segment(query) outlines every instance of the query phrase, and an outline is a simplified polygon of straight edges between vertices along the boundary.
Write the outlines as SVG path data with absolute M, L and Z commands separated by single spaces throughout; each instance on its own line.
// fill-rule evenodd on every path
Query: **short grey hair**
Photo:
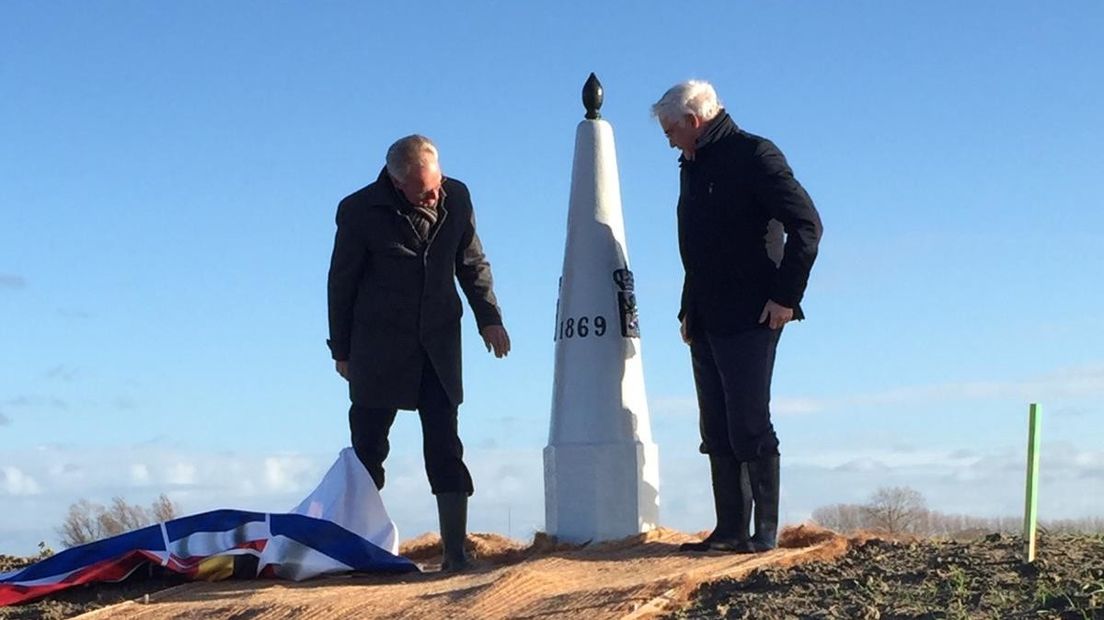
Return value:
M 389 175 L 400 181 L 404 181 L 411 170 L 432 163 L 437 163 L 438 157 L 438 150 L 432 141 L 423 135 L 413 134 L 400 139 L 389 147 L 386 157 L 386 167 Z
M 722 105 L 717 96 L 715 89 L 709 82 L 701 80 L 688 80 L 675 85 L 666 91 L 659 101 L 652 105 L 651 111 L 654 117 L 670 122 L 681 121 L 685 115 L 693 115 L 705 121 L 711 121 L 721 112 Z

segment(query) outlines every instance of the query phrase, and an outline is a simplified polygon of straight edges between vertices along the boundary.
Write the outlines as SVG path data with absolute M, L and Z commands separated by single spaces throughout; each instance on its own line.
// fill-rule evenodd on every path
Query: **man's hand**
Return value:
M 348 360 L 344 360 L 335 362 L 335 367 L 338 374 L 347 381 L 349 380 L 348 365 Z
M 688 345 L 691 344 L 691 338 L 688 327 L 687 322 L 687 316 L 684 316 L 680 324 L 680 335 L 684 343 Z
M 488 352 L 492 351 L 497 358 L 502 358 L 508 355 L 510 348 L 510 340 L 506 329 L 500 325 L 490 325 L 481 329 L 480 333 L 484 341 Z
M 759 319 L 759 323 L 769 322 L 769 327 L 774 330 L 781 329 L 784 325 L 792 320 L 794 313 L 792 308 L 785 307 L 771 300 L 766 303 Z

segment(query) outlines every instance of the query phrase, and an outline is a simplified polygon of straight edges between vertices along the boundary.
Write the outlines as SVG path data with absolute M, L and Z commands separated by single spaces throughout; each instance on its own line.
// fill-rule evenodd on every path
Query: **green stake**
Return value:
M 1037 511 L 1038 479 L 1040 444 L 1040 422 L 1041 412 L 1038 404 L 1032 403 L 1029 407 L 1029 427 L 1025 503 L 1024 526 L 1025 556 L 1026 562 L 1030 563 L 1034 561 L 1036 553 Z

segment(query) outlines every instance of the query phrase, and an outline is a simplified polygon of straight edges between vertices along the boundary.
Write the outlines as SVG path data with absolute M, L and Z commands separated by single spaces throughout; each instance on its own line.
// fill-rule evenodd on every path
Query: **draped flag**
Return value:
M 417 571 L 415 563 L 396 555 L 398 536 L 374 485 L 352 450 L 346 447 L 316 489 L 290 513 L 263 513 L 234 510 L 218 510 L 179 518 L 71 548 L 19 570 L 0 574 L 0 606 L 18 604 L 80 584 L 121 581 L 143 566 L 155 565 L 192 579 L 218 580 L 233 576 L 285 578 L 298 581 L 325 574 L 353 571 L 399 573 Z

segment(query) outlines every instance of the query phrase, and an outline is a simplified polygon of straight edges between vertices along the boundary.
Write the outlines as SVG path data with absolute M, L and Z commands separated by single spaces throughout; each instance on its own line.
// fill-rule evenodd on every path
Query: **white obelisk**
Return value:
M 602 102 L 602 88 L 592 73 L 582 93 L 588 116 L 577 127 L 565 250 L 555 327 L 555 372 L 549 444 L 544 451 L 546 532 L 562 540 L 577 542 L 620 538 L 653 529 L 658 522 L 659 490 L 658 450 L 652 439 L 645 390 L 633 279 L 628 260 L 612 126 L 597 114 Z

